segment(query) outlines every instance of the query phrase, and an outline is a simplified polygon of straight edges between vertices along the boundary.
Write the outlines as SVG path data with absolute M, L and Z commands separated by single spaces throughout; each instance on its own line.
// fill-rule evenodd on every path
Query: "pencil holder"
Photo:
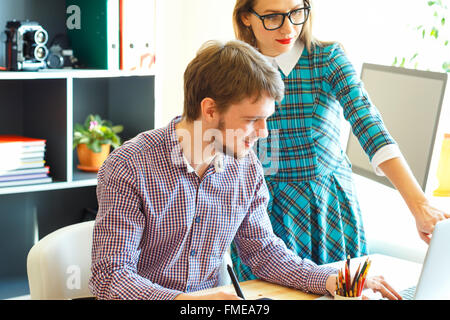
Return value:
M 341 296 L 337 294 L 334 296 L 334 300 L 362 300 L 362 295 L 355 297 L 349 297 Z
M 348 256 L 343 269 L 338 270 L 336 281 L 335 300 L 362 300 L 362 293 L 366 279 L 371 263 L 370 258 L 369 260 L 369 256 L 364 263 L 361 268 L 361 262 L 359 265 L 356 272 L 352 277 L 351 269 L 350 256 Z

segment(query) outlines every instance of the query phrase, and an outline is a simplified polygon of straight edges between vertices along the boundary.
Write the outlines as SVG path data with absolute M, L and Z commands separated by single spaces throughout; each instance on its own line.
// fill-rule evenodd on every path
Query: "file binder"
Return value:
M 120 70 L 150 70 L 155 61 L 155 0 L 120 0 L 120 7 Z
M 80 62 L 82 68 L 97 69 L 118 70 L 120 66 L 119 57 L 120 51 L 119 44 L 119 0 L 66 0 L 66 6 L 75 5 L 80 8 L 80 17 L 81 21 L 79 29 L 68 29 L 68 34 L 74 54 Z

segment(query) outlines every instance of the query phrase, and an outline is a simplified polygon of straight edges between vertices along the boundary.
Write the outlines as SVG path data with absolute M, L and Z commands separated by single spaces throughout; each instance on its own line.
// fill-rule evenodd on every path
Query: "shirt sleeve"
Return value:
M 390 144 L 395 144 L 394 140 L 389 133 L 384 124 L 380 113 L 371 101 L 367 92 L 362 82 L 357 75 L 353 66 L 339 45 L 336 44 L 327 48 L 330 50 L 328 62 L 326 65 L 325 76 L 326 82 L 330 87 L 331 91 L 336 97 L 343 108 L 344 117 L 351 125 L 353 134 L 357 137 L 362 148 L 371 160 L 377 151 L 383 147 Z
M 269 196 L 268 190 L 263 176 L 260 176 L 252 203 L 247 214 L 238 230 L 234 240 L 239 255 L 244 263 L 250 267 L 255 275 L 264 280 L 282 285 L 299 289 L 303 291 L 323 295 L 328 294 L 326 287 L 326 280 L 330 274 L 337 274 L 337 270 L 330 267 L 319 266 L 307 259 L 303 259 L 287 248 L 283 241 L 274 234 L 272 228 L 266 209 Z
M 399 157 L 402 158 L 403 156 L 399 148 L 396 144 L 391 144 L 383 147 L 379 150 L 376 152 L 371 161 L 371 164 L 375 173 L 379 176 L 384 176 L 384 175 L 383 171 L 379 168 L 379 165 L 388 160 Z
M 139 275 L 137 271 L 137 265 L 140 255 L 139 247 L 145 224 L 145 218 L 140 208 L 140 200 L 135 191 L 136 187 L 135 176 L 130 168 L 121 160 L 111 155 L 101 168 L 98 174 L 98 180 L 97 193 L 99 208 L 94 228 L 93 236 L 91 277 L 89 283 L 92 293 L 99 299 L 130 299 L 134 300 L 145 299 L 173 299 L 182 292 L 165 288 Z

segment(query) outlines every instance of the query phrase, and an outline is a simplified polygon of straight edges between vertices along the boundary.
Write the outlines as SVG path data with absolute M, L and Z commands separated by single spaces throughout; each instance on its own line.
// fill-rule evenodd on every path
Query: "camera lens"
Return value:
M 42 61 L 46 58 L 48 53 L 48 49 L 44 46 L 36 46 L 34 50 L 34 56 L 36 60 Z
M 34 33 L 34 39 L 37 44 L 44 44 L 46 43 L 48 39 L 48 35 L 46 31 L 44 30 L 39 30 Z

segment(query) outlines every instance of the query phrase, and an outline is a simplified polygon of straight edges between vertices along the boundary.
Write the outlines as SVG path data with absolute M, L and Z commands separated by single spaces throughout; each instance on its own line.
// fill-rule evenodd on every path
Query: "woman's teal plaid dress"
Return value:
M 286 76 L 281 73 L 286 88 L 285 97 L 274 113 L 268 120 L 269 138 L 259 142 L 258 154 L 264 167 L 273 169 L 273 173 L 265 177 L 271 196 L 268 206 L 268 212 L 276 235 L 283 239 L 287 246 L 301 257 L 310 259 L 318 264 L 330 263 L 339 260 L 343 260 L 349 255 L 353 257 L 367 254 L 367 249 L 362 220 L 351 176 L 351 165 L 340 143 L 340 115 L 342 111 L 345 117 L 351 124 L 352 130 L 370 159 L 383 146 L 395 143 L 384 126 L 380 114 L 370 101 L 366 91 L 344 52 L 338 44 L 326 46 L 315 46 L 310 53 L 305 49 L 294 69 Z M 231 252 L 235 270 L 241 281 L 255 278 L 250 269 L 240 261 L 238 254 L 239 249 L 233 243 Z M 263 144 L 268 149 L 261 152 Z

